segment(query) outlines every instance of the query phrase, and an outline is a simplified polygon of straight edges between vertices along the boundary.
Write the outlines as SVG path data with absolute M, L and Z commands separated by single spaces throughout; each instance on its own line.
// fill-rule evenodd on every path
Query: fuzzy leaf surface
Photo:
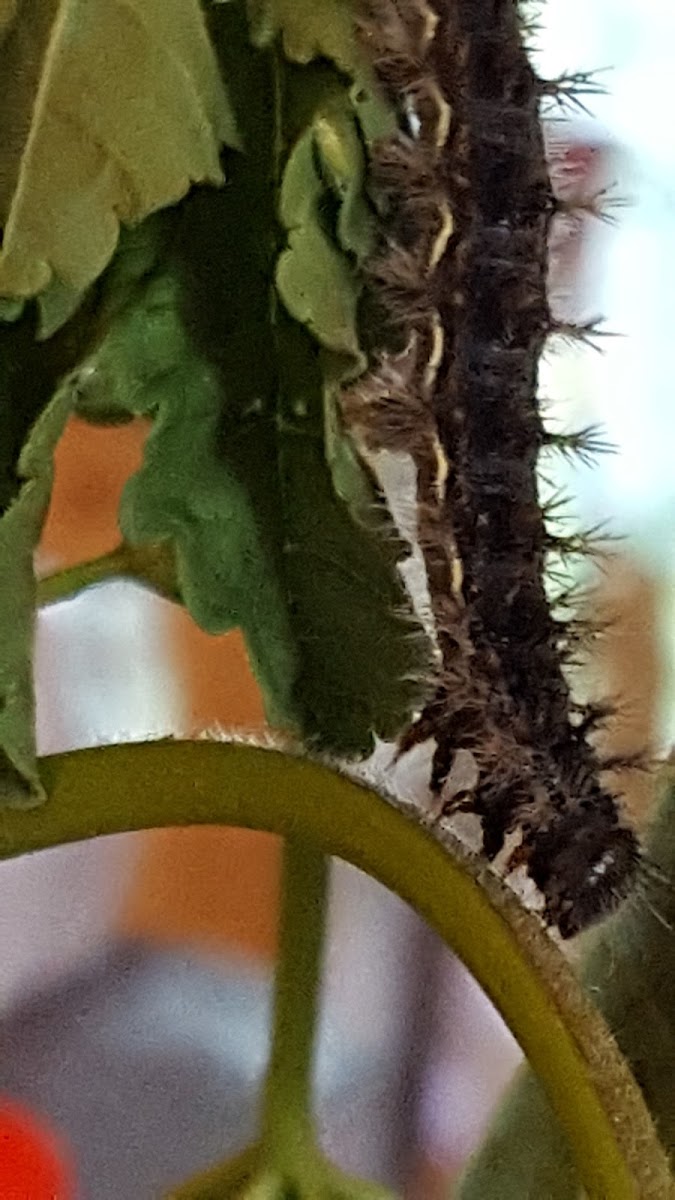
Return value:
M 170 279 L 158 278 L 148 290 L 148 307 L 130 311 L 114 340 L 102 347 L 96 372 L 127 381 L 125 391 L 131 411 L 155 417 L 142 469 L 128 484 L 122 502 L 121 523 L 124 536 L 136 545 L 170 539 L 176 547 L 178 582 L 185 604 L 202 628 L 217 634 L 238 624 L 242 629 L 274 723 L 295 728 L 305 738 L 338 753 L 361 754 L 371 749 L 373 731 L 392 737 L 418 697 L 428 647 L 413 622 L 395 565 L 405 549 L 392 533 L 385 514 L 356 459 L 350 461 L 350 504 L 337 494 L 326 452 L 323 409 L 325 387 L 318 356 L 309 335 L 286 317 L 280 323 L 279 374 L 265 360 L 251 361 L 250 318 L 220 341 L 222 358 L 218 364 L 196 354 L 181 325 L 178 290 Z M 360 525 L 352 517 L 356 494 L 368 496 Z M 255 408 L 256 394 L 270 399 L 270 407 Z M 214 230 L 206 225 L 205 242 L 213 247 Z M 261 315 L 260 338 L 272 336 Z M 241 371 L 248 359 L 248 379 Z
M 197 623 L 213 633 L 241 625 L 274 724 L 295 728 L 308 741 L 342 754 L 368 753 L 374 733 L 393 737 L 418 701 L 428 664 L 428 645 L 415 622 L 396 566 L 406 549 L 396 535 L 370 475 L 356 458 L 336 417 L 334 388 L 363 363 L 356 322 L 359 285 L 350 260 L 325 225 L 321 194 L 333 208 L 341 198 L 310 161 L 313 122 L 341 81 L 332 69 L 294 68 L 284 80 L 285 107 L 279 109 L 273 54 L 251 50 L 242 8 L 232 3 L 214 9 L 214 28 L 224 76 L 229 79 L 245 150 L 227 156 L 228 186 L 220 191 L 196 190 L 181 206 L 170 229 L 168 267 L 146 282 L 143 301 L 121 314 L 91 365 L 90 385 L 134 412 L 155 417 L 142 468 L 124 491 L 120 524 L 129 543 L 174 542 L 180 592 Z M 296 188 L 290 211 L 300 214 L 298 229 L 333 273 L 322 280 L 305 245 L 291 246 L 288 222 L 279 221 L 277 180 L 290 160 L 301 165 L 285 174 L 284 188 Z M 292 288 L 285 293 L 279 283 L 279 254 L 291 266 Z M 331 459 L 340 460 L 341 484 L 337 487 Z
M 218 153 L 222 143 L 237 144 L 237 130 L 217 68 L 198 0 L 24 0 L 13 15 L 11 5 L 6 9 L 7 31 L 0 47 L 0 225 L 4 231 L 0 259 L 0 295 L 24 298 L 46 293 L 42 314 L 42 334 L 48 335 L 72 314 L 83 291 L 99 276 L 113 255 L 121 223 L 135 223 L 152 211 L 181 199 L 194 181 L 222 182 Z

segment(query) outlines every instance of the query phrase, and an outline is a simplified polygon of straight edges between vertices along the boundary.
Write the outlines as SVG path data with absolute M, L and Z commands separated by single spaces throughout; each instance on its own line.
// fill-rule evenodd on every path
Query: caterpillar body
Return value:
M 590 740 L 600 711 L 575 705 L 564 670 L 564 651 L 578 639 L 574 625 L 566 627 L 553 615 L 545 586 L 546 558 L 553 544 L 538 497 L 537 459 L 547 437 L 537 399 L 539 357 L 554 326 L 547 301 L 548 238 L 556 203 L 549 181 L 539 109 L 541 97 L 552 89 L 537 79 L 524 48 L 518 6 L 510 0 L 370 0 L 362 22 L 363 39 L 384 89 L 400 108 L 399 135 L 377 147 L 372 166 L 373 193 L 386 219 L 387 238 L 370 265 L 370 281 L 400 346 L 345 401 L 346 420 L 373 445 L 407 449 L 418 464 L 418 524 L 442 659 L 436 693 L 419 719 L 401 738 L 400 752 L 432 736 L 436 741 L 431 784 L 441 795 L 458 750 L 470 750 L 479 769 L 472 793 L 451 799 L 480 816 L 485 854 L 494 859 L 511 832 L 522 836 L 511 866 L 523 864 L 545 898 L 545 919 L 568 938 L 617 904 L 630 890 L 640 859 L 639 843 L 602 780 L 602 763 Z

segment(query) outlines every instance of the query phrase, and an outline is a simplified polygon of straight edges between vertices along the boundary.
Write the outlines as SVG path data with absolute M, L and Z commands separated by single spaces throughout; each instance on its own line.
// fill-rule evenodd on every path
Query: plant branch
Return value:
M 503 883 L 446 830 L 435 828 L 414 804 L 386 796 L 320 761 L 245 741 L 161 741 L 111 746 L 56 755 L 41 760 L 41 772 L 49 800 L 33 810 L 0 809 L 0 859 L 105 834 L 165 826 L 225 824 L 268 831 L 289 838 L 305 837 L 324 854 L 340 857 L 372 876 L 412 905 L 463 961 L 501 1013 L 537 1073 L 570 1144 L 578 1173 L 589 1199 L 660 1200 L 674 1193 L 668 1163 L 641 1095 L 604 1022 L 588 1000 L 561 952 Z
M 264 1092 L 261 1141 L 272 1163 L 280 1165 L 304 1155 L 314 1146 L 312 1107 L 312 1081 L 316 1025 L 318 1013 L 329 870 L 327 858 L 306 841 L 287 840 L 284 849 L 281 896 L 278 955 L 275 983 L 274 1017 L 271 1054 Z
M 163 597 L 175 602 L 181 602 L 180 590 L 177 582 L 174 551 L 167 543 L 137 547 L 122 542 L 117 548 L 101 556 L 72 566 L 43 577 L 37 581 L 37 600 L 40 608 L 68 599 L 93 586 L 98 586 L 117 578 L 130 578 L 150 588 Z

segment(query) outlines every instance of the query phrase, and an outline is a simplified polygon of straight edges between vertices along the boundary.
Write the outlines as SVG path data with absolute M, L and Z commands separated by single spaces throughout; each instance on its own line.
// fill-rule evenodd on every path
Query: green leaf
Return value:
M 2 574 L 0 593 L 0 787 L 0 805 L 30 806 L 45 799 L 38 773 L 34 737 L 34 708 L 32 658 L 35 597 L 33 554 L 39 540 L 50 497 L 53 472 L 53 453 L 70 411 L 70 393 L 67 387 L 57 393 L 33 426 L 19 459 L 16 495 L 0 517 L 0 567 Z
M 366 159 L 363 145 L 350 107 L 346 104 L 340 107 L 336 105 L 317 114 L 313 126 L 314 142 L 322 172 L 339 205 L 336 227 L 337 239 L 342 249 L 353 255 L 360 267 L 372 255 L 375 244 L 375 224 L 373 212 L 365 197 L 366 185 Z
M 162 264 L 162 256 L 172 223 L 161 214 L 145 221 L 136 229 L 123 231 L 117 253 L 105 277 L 99 304 L 99 319 L 106 333 L 93 353 L 72 377 L 74 411 L 81 417 L 97 424 L 118 424 L 137 416 L 154 415 L 153 402 L 147 389 L 149 384 L 181 364 L 186 352 L 185 340 L 177 305 L 177 282 Z
M 314 156 L 315 148 L 314 130 L 310 129 L 300 139 L 292 151 L 285 170 L 280 199 L 280 218 L 288 233 L 288 248 L 280 256 L 276 270 L 276 285 L 289 313 L 307 328 L 322 345 L 353 360 L 353 375 L 365 370 L 366 360 L 360 349 L 357 328 L 357 306 L 362 286 L 349 261 L 321 225 L 320 204 L 324 196 L 324 186 L 317 172 Z
M 330 67 L 291 69 L 279 89 L 275 55 L 251 49 L 242 9 L 231 3 L 214 10 L 212 26 L 246 148 L 228 156 L 228 186 L 218 192 L 198 188 L 168 219 L 166 268 L 145 279 L 140 300 L 120 314 L 90 366 L 88 386 L 114 407 L 155 416 L 142 468 L 125 489 L 120 517 L 124 538 L 137 545 L 169 540 L 175 545 L 179 589 L 198 624 L 213 633 L 241 626 L 273 723 L 291 727 L 322 747 L 346 754 L 367 753 L 374 733 L 393 737 L 420 701 L 429 663 L 427 642 L 415 624 L 397 565 L 407 548 L 397 538 L 371 476 L 357 459 L 338 420 L 335 393 L 341 379 L 364 365 L 357 329 L 358 280 L 353 259 L 332 241 L 320 202 L 324 196 L 336 217 L 363 165 L 345 115 L 337 142 L 342 154 L 331 180 L 322 180 L 314 160 L 313 119 L 334 103 L 338 85 L 347 104 L 344 84 Z M 289 248 L 277 220 L 278 192 L 273 183 L 284 172 L 283 147 L 294 145 L 281 206 L 297 224 L 298 242 Z M 292 319 L 274 291 L 280 252 L 287 269 L 283 299 L 292 295 L 307 328 Z M 305 244 L 308 237 L 317 249 L 319 271 Z
M 169 538 L 175 542 L 179 585 L 186 605 L 202 628 L 217 634 L 235 625 L 241 626 L 274 723 L 293 727 L 307 739 L 339 753 L 364 754 L 372 747 L 372 733 L 393 737 L 420 698 L 427 661 L 427 645 L 414 624 L 395 565 L 405 548 L 396 540 L 372 488 L 368 491 L 370 528 L 354 524 L 349 506 L 336 494 L 323 440 L 323 380 L 311 340 L 298 326 L 284 321 L 278 382 L 285 411 L 282 422 L 255 407 L 255 383 L 262 380 L 249 363 L 249 379 L 241 375 L 241 359 L 252 328 L 247 324 L 231 333 L 232 363 L 217 370 L 196 356 L 182 335 L 182 358 L 143 385 L 130 388 L 136 410 L 157 412 L 142 468 L 125 489 L 121 512 L 122 532 L 131 543 L 150 543 Z M 163 328 L 173 356 L 181 345 L 181 328 L 167 316 Z M 248 417 L 241 412 L 242 399 L 251 405 Z
M 237 428 L 222 428 L 223 400 L 216 372 L 193 355 L 183 342 L 184 360 L 141 391 L 144 405 L 158 414 L 145 451 L 143 468 L 126 487 L 119 516 L 122 532 L 131 543 L 140 544 L 172 539 L 176 547 L 178 580 L 184 602 L 200 626 L 212 633 L 221 633 L 237 625 L 262 649 L 262 661 L 258 665 L 273 714 L 287 720 L 292 707 L 288 689 L 295 672 L 285 599 L 267 552 L 264 519 L 257 513 L 237 468 Z M 260 447 L 260 470 L 264 471 L 263 446 Z M 263 474 L 259 487 L 263 493 L 267 484 Z
M 365 136 L 370 141 L 393 134 L 396 127 L 395 116 L 380 93 L 369 62 L 357 36 L 357 0 L 289 0 L 247 0 L 253 43 L 261 49 L 270 48 L 280 37 L 282 51 L 288 61 L 305 65 L 325 60 L 332 63 L 354 82 L 348 94 Z
M 307 327 L 321 345 L 343 357 L 342 381 L 359 374 L 365 369 L 366 359 L 359 346 L 358 309 L 363 283 L 354 265 L 361 266 L 373 251 L 375 239 L 375 216 L 365 196 L 365 152 L 349 102 L 344 93 L 338 98 L 331 96 L 317 106 L 309 126 L 296 142 L 286 162 L 280 193 L 279 218 L 287 234 L 287 248 L 279 257 L 276 272 L 277 289 L 289 313 Z
M 426 644 L 414 628 L 395 565 L 404 548 L 393 536 L 371 485 L 357 461 L 350 462 L 350 506 L 336 492 L 323 441 L 323 378 L 309 337 L 297 326 L 287 324 L 283 357 L 289 403 L 300 414 L 284 429 L 254 406 L 255 393 L 265 382 L 251 357 L 251 325 L 246 321 L 223 341 L 223 353 L 233 355 L 227 369 L 218 370 L 196 355 L 181 324 L 176 280 L 159 276 L 147 286 L 144 304 L 125 313 L 94 357 L 88 385 L 117 406 L 125 400 L 131 412 L 156 415 L 141 471 L 126 488 L 121 511 L 122 530 L 130 542 L 150 544 L 169 537 L 176 545 L 179 586 L 188 609 L 203 628 L 216 634 L 238 624 L 242 628 L 274 722 L 294 726 L 326 747 L 344 752 L 366 752 L 373 732 L 393 736 L 421 692 L 418 680 L 426 667 Z M 355 494 L 359 497 L 364 529 L 356 528 L 352 517 Z M 270 336 L 269 326 L 259 325 L 261 340 Z M 248 403 L 252 411 L 244 417 L 240 407 Z M 186 218 L 186 229 L 202 224 Z M 231 395 L 225 390 L 224 377 L 231 382 Z
M 254 44 L 261 48 L 270 47 L 279 35 L 282 39 L 283 51 L 287 58 L 297 63 L 306 64 L 316 58 L 325 58 L 334 62 L 338 68 L 350 75 L 358 74 L 363 66 L 363 56 L 356 42 L 355 4 L 350 0 L 323 0 L 319 4 L 312 0 L 249 0 L 248 6 Z
M 0 324 L 0 514 L 5 512 L 16 495 L 19 485 L 17 470 L 20 453 L 32 426 L 51 398 L 56 384 L 56 377 L 50 365 L 46 351 L 35 343 L 36 325 L 36 314 L 33 308 L 10 324 Z
M 24 310 L 25 302 L 20 299 L 5 297 L 0 297 L 0 322 L 12 322 L 18 319 Z
M 3 582 L 0 591 L 0 803 L 30 803 L 43 798 L 35 767 L 32 649 L 36 589 L 33 574 L 33 558 L 49 500 L 53 473 L 52 454 L 66 419 L 78 398 L 79 371 L 67 376 L 105 329 L 112 316 L 133 301 L 140 281 L 151 269 L 160 244 L 161 218 L 154 218 L 141 229 L 124 234 L 124 251 L 107 275 L 105 292 L 97 286 L 91 289 L 77 316 L 48 340 L 37 341 L 38 315 L 36 302 L 22 303 L 13 323 L 0 323 L 0 576 Z M 150 560 L 154 567 L 157 555 Z
M 48 0 L 39 4 L 22 4 L 0 48 L 0 224 L 4 229 L 0 263 L 0 295 L 31 298 L 53 287 L 42 313 L 42 333 L 45 337 L 72 314 L 83 291 L 98 277 L 110 260 L 117 241 L 120 221 L 129 224 L 183 196 L 194 181 L 222 182 L 218 147 L 238 144 L 236 126 L 224 92 L 198 0 Z

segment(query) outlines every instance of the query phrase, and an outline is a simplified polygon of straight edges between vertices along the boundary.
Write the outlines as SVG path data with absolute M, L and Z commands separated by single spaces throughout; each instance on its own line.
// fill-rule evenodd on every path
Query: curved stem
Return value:
M 131 578 L 152 589 L 165 598 L 177 602 L 181 599 L 176 577 L 174 551 L 166 544 L 135 547 L 124 542 L 113 550 L 95 559 L 82 562 L 37 580 L 37 603 L 42 607 L 71 598 L 85 589 L 102 584 L 116 578 Z
M 594 1200 L 662 1200 L 675 1194 L 669 1166 L 640 1093 L 605 1024 L 584 995 L 569 965 L 535 919 L 479 859 L 471 856 L 447 830 L 431 828 L 415 805 L 384 795 L 320 761 L 235 739 L 228 741 L 159 741 L 70 752 L 40 760 L 48 802 L 31 810 L 0 809 L 0 859 L 89 837 L 160 826 L 227 824 L 273 832 L 287 838 L 305 837 L 325 854 L 341 857 L 380 881 L 413 906 L 460 957 L 497 1006 L 539 1076 L 570 1143 L 587 1195 Z
M 329 872 L 327 858 L 306 841 L 286 840 L 284 850 L 281 893 L 278 957 L 275 981 L 274 1017 L 271 1054 L 264 1090 L 261 1142 L 274 1164 L 297 1158 L 313 1148 L 312 1083 L 315 1037 L 318 1012 Z

